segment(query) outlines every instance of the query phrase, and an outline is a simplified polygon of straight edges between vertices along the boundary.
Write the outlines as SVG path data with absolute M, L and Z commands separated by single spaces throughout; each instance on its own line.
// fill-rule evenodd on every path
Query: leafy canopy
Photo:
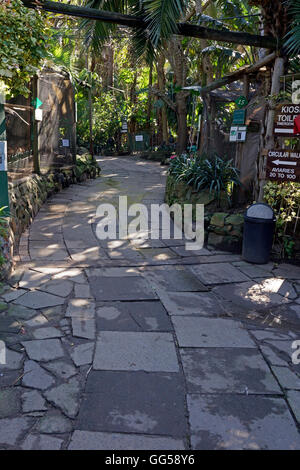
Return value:
M 38 11 L 26 9 L 20 0 L 13 0 L 7 1 L 1 0 L 0 5 L 0 80 L 4 83 L 7 94 L 12 95 L 28 95 L 29 91 L 28 84 L 31 78 L 37 70 L 42 60 L 47 54 L 46 47 L 46 43 L 48 36 L 48 24 L 44 15 Z

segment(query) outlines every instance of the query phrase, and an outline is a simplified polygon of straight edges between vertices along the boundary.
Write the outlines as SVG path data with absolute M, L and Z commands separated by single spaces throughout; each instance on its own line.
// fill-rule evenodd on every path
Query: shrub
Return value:
M 276 224 L 275 241 L 280 247 L 280 254 L 283 258 L 285 256 L 292 258 L 294 252 L 295 240 L 300 237 L 300 223 L 299 219 L 300 211 L 300 184 L 298 183 L 289 182 L 288 184 L 284 183 L 268 182 L 264 189 L 264 196 L 265 202 L 269 204 L 273 209 L 277 219 Z
M 232 164 L 232 160 L 224 160 L 217 155 L 216 155 L 211 159 L 205 158 L 205 156 L 189 156 L 185 154 L 172 158 L 170 161 L 169 173 L 178 181 L 183 181 L 197 191 L 208 189 L 215 197 L 220 202 L 221 194 L 225 192 L 230 203 L 232 193 L 234 186 L 240 184 L 238 171 Z

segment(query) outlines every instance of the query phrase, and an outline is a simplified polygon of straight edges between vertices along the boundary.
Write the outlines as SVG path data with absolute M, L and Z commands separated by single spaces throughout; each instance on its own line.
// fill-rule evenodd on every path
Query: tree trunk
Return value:
M 268 112 L 267 116 L 266 127 L 266 133 L 264 139 L 264 149 L 271 150 L 274 145 L 274 130 L 275 108 L 274 104 L 270 103 Z M 280 78 L 284 73 L 284 65 L 285 61 L 283 57 L 278 57 L 275 62 L 274 67 L 272 78 L 272 82 L 271 95 L 275 95 L 279 93 L 280 89 Z M 261 179 L 259 185 L 259 192 L 258 201 L 261 202 L 263 201 L 264 193 L 264 187 L 266 183 L 265 176 L 267 158 L 265 155 L 260 161 L 260 168 L 259 173 Z
M 160 54 L 157 63 L 158 86 L 159 91 L 160 91 L 165 94 L 166 82 L 164 68 L 165 62 L 165 58 L 163 54 Z M 168 129 L 167 114 L 165 104 L 165 102 L 162 107 L 159 110 L 159 111 L 162 129 L 161 127 L 162 135 L 162 141 L 166 143 L 168 142 Z
M 153 85 L 153 63 L 151 62 L 149 69 L 149 89 L 148 93 L 147 112 L 147 126 L 150 131 L 151 128 L 151 122 L 152 106 L 152 102 L 153 104 L 151 89 Z
M 177 133 L 178 135 L 177 140 L 177 144 L 176 149 L 178 155 L 186 151 L 187 147 L 187 109 L 186 98 L 185 93 L 180 92 L 176 94 L 176 103 L 177 125 Z

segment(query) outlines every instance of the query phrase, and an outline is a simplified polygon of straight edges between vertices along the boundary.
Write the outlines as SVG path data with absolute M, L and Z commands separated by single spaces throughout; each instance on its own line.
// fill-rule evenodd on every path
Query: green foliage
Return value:
M 199 191 L 207 189 L 214 194 L 215 198 L 219 201 L 222 193 L 226 192 L 229 202 L 231 197 L 234 186 L 240 184 L 238 171 L 232 164 L 232 160 L 224 160 L 216 155 L 211 159 L 205 158 L 205 156 L 189 156 L 184 154 L 180 156 L 172 158 L 170 162 L 169 173 L 178 181 L 183 181 L 195 189 L 194 190 Z
M 186 4 L 186 0 L 145 0 L 142 2 L 146 15 L 145 19 L 148 23 L 149 35 L 154 47 L 158 46 L 163 39 L 167 39 L 173 34 L 177 32 L 177 23 L 181 16 L 185 8 Z
M 272 207 L 277 218 L 276 225 L 275 241 L 281 248 L 281 257 L 285 256 L 292 257 L 296 238 L 300 236 L 300 225 L 299 221 L 300 209 L 300 184 L 291 182 L 287 184 L 285 183 L 268 182 L 264 189 L 264 197 L 266 202 Z
M 292 22 L 291 27 L 289 31 L 286 36 L 285 48 L 290 55 L 297 56 L 300 52 L 300 0 L 289 0 L 289 11 Z
M 37 70 L 42 60 L 47 54 L 46 47 L 46 43 L 48 36 L 48 25 L 43 14 L 38 11 L 26 9 L 20 0 L 11 0 L 10 2 L 0 3 L 0 80 L 4 82 L 7 94 L 14 95 L 20 94 L 25 96 L 29 94 L 28 82 Z

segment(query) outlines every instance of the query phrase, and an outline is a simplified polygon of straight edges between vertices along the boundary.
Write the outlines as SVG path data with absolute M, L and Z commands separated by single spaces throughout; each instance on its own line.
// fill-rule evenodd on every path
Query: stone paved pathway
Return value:
M 184 449 L 300 449 L 300 366 L 292 363 L 292 342 L 300 338 L 300 268 L 290 265 L 272 265 L 256 266 L 243 262 L 239 256 L 205 249 L 195 253 L 186 251 L 182 241 L 166 240 L 142 241 L 138 239 L 102 242 L 96 238 L 96 209 L 99 203 L 117 201 L 119 195 L 129 195 L 129 202 L 163 202 L 166 170 L 156 164 L 125 158 L 106 157 L 101 160 L 102 177 L 67 189 L 51 198 L 40 211 L 20 245 L 20 262 L 9 282 L 0 288 L 0 337 L 7 344 L 7 364 L 0 366 L 0 449 L 149 449 L 153 450 Z

